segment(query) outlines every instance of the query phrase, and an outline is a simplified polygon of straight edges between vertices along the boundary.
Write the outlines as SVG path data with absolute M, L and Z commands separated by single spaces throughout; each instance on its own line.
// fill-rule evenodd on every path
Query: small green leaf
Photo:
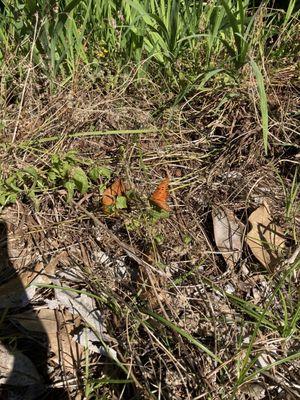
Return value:
M 0 205 L 2 206 L 6 204 L 6 195 L 4 193 L 0 193 Z
M 99 178 L 100 177 L 104 177 L 109 179 L 111 176 L 111 170 L 108 168 L 104 167 L 94 166 L 89 170 L 88 174 L 92 181 L 96 182 Z
M 110 179 L 111 177 L 112 172 L 111 171 L 109 168 L 105 167 L 101 167 L 100 170 L 100 175 L 106 178 Z
M 52 170 L 56 170 L 60 178 L 65 178 L 69 172 L 72 166 L 68 161 L 62 160 L 60 156 L 56 154 L 54 154 L 51 159 L 53 168 L 52 169 Z
M 6 199 L 6 204 L 13 203 L 15 203 L 17 199 L 18 195 L 17 193 L 11 193 L 11 195 L 10 193 Z
M 89 182 L 86 174 L 81 167 L 75 167 L 71 169 L 70 173 L 70 177 L 74 182 L 76 186 L 76 187 L 80 192 L 82 194 L 86 193 L 88 191 L 89 187 Z
M 51 169 L 48 173 L 48 180 L 51 182 L 55 182 L 57 177 L 57 174 L 52 170 Z
M 189 245 L 190 244 L 192 240 L 191 236 L 187 235 L 184 235 L 183 239 L 183 243 L 186 245 Z
M 141 227 L 141 223 L 138 219 L 135 219 L 125 222 L 126 223 L 126 227 L 128 230 L 129 231 L 134 231 L 140 228 Z
M 65 178 L 68 174 L 70 171 L 72 166 L 66 161 L 62 161 L 59 167 L 59 171 L 62 178 Z
M 73 150 L 67 152 L 64 158 L 65 158 L 65 160 L 69 161 L 73 164 L 74 164 L 78 161 L 76 157 L 77 157 L 77 151 Z
M 169 217 L 169 213 L 167 211 L 163 210 L 158 210 L 153 208 L 149 210 L 149 215 L 152 223 L 156 223 L 161 219 L 165 219 Z
M 68 182 L 65 182 L 64 186 L 67 190 L 67 201 L 69 204 L 72 200 L 74 196 L 74 192 L 75 188 L 76 187 L 75 182 L 71 181 L 66 181 Z
M 61 160 L 59 156 L 56 154 L 54 154 L 51 159 L 51 161 L 52 165 L 56 166 L 60 164 Z
M 99 193 L 102 195 L 104 192 L 106 188 L 106 185 L 104 184 L 100 184 L 99 187 Z
M 96 182 L 99 178 L 101 176 L 100 174 L 99 167 L 93 167 L 89 170 L 88 175 L 92 181 Z
M 127 208 L 127 201 L 125 196 L 117 196 L 116 201 L 116 205 L 115 203 L 116 209 L 123 209 Z
M 5 180 L 5 182 L 8 187 L 16 192 L 20 192 L 21 190 L 16 184 L 16 175 L 15 177 L 14 175 L 10 177 Z
M 165 239 L 163 235 L 161 234 L 157 234 L 155 237 L 155 241 L 156 241 L 158 245 L 160 245 L 164 243 L 164 239 Z
M 37 169 L 31 166 L 27 167 L 22 171 L 30 175 L 36 179 L 37 179 L 39 175 Z

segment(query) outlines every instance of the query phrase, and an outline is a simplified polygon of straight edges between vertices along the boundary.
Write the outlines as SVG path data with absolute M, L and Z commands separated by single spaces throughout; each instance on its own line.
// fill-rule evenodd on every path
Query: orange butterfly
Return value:
M 111 206 L 115 205 L 117 197 L 124 194 L 125 192 L 125 188 L 123 183 L 121 179 L 119 178 L 112 183 L 112 185 L 104 190 L 102 200 L 103 209 L 104 213 L 109 214 L 111 211 Z
M 167 201 L 169 194 L 169 178 L 164 178 L 153 193 L 150 198 L 150 202 L 162 209 L 169 212 L 170 208 L 168 204 L 167 205 Z

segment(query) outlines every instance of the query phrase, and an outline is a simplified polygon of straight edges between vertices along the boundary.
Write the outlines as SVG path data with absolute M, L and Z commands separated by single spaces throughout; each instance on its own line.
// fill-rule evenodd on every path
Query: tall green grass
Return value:
M 261 2 L 259 7 L 254 7 L 251 0 L 62 0 L 25 0 L 2 0 L 0 24 L 0 66 L 5 84 L 9 85 L 10 76 L 9 67 L 17 67 L 17 77 L 23 82 L 28 80 L 30 71 L 34 70 L 46 76 L 52 82 L 58 81 L 64 83 L 77 77 L 79 71 L 86 70 L 89 76 L 102 76 L 106 74 L 112 76 L 112 85 L 123 69 L 134 70 L 139 75 L 149 74 L 151 79 L 161 79 L 177 91 L 176 105 L 189 93 L 195 90 L 203 92 L 210 81 L 219 79 L 233 82 L 243 78 L 243 66 L 249 63 L 257 83 L 264 150 L 268 153 L 269 125 L 266 77 L 264 66 L 267 59 L 280 63 L 286 57 L 293 57 L 293 45 L 297 53 L 295 41 L 299 11 L 295 12 L 296 0 L 290 0 L 286 12 L 266 7 L 269 1 Z
M 247 62 L 257 36 L 253 34 L 257 12 L 247 0 L 214 0 L 210 1 L 194 0 L 62 0 L 23 1 L 17 0 L 4 0 L 0 28 L 0 63 L 4 64 L 12 53 L 16 57 L 28 55 L 33 45 L 34 63 L 53 79 L 62 76 L 67 79 L 73 76 L 82 65 L 92 65 L 96 68 L 105 64 L 111 67 L 116 63 L 119 67 L 131 63 L 138 64 L 143 62 L 143 68 L 147 69 L 153 62 L 159 64 L 161 70 L 168 76 L 173 76 L 176 71 L 194 70 L 198 74 L 200 70 L 216 67 L 232 66 L 237 70 Z M 281 22 L 286 29 L 292 18 L 295 2 L 291 0 L 290 6 Z M 35 25 L 37 24 L 37 39 L 33 42 Z

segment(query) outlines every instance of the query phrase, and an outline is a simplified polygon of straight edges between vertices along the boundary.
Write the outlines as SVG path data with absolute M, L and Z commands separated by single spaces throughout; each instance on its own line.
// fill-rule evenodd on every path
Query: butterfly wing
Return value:
M 121 195 L 125 192 L 125 188 L 123 183 L 121 179 L 118 178 L 116 181 L 115 180 L 111 186 L 112 195 L 116 197 Z
M 170 211 L 170 208 L 168 204 L 167 205 L 167 201 L 169 194 L 169 178 L 165 178 L 158 186 L 151 196 L 150 201 L 158 207 L 166 211 Z
M 119 178 L 114 181 L 112 185 L 104 190 L 102 200 L 103 209 L 105 213 L 109 213 L 109 207 L 114 205 L 116 201 L 117 196 L 121 195 L 125 192 L 125 188 L 123 183 L 121 179 L 120 180 Z

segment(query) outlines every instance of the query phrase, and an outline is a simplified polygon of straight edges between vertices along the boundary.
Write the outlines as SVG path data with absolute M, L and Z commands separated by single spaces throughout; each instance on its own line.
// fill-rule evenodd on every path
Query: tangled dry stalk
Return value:
M 291 257 L 299 240 L 299 206 L 291 194 L 299 160 L 297 141 L 297 115 L 293 113 L 300 98 L 294 86 L 297 70 L 279 70 L 270 79 L 270 153 L 265 157 L 257 106 L 257 93 L 248 70 L 241 88 L 210 88 L 204 96 L 196 93 L 180 105 L 172 107 L 172 94 L 160 93 L 154 81 L 146 88 L 130 79 L 108 94 L 83 77 L 53 94 L 31 74 L 20 115 L 16 99 L 22 90 L 16 84 L 6 96 L 6 103 L 0 113 L 5 125 L 0 160 L 3 177 L 8 178 L 12 171 L 32 166 L 41 169 L 50 164 L 52 155 L 76 150 L 83 159 L 93 160 L 111 169 L 114 177 L 123 178 L 129 194 L 127 208 L 113 218 L 103 214 L 97 185 L 92 186 L 85 195 L 76 194 L 71 204 L 66 203 L 65 187 L 49 188 L 38 194 L 38 209 L 26 195 L 20 197 L 15 204 L 3 210 L 1 218 L 8 224 L 8 254 L 18 274 L 38 269 L 49 277 L 37 289 L 31 302 L 35 312 L 53 305 L 54 287 L 58 281 L 65 287 L 94 296 L 106 328 L 109 347 L 116 353 L 91 353 L 74 369 L 68 370 L 48 355 L 50 371 L 48 387 L 61 388 L 69 398 L 107 398 L 226 399 L 299 398 L 299 362 L 296 358 L 297 338 L 299 262 L 283 263 L 270 275 L 255 259 L 245 244 L 241 259 L 233 269 L 228 268 L 214 241 L 211 212 L 213 207 L 226 206 L 246 225 L 250 213 L 267 199 L 275 220 L 285 232 L 289 242 L 284 259 Z M 165 175 L 171 178 L 171 211 L 168 217 L 154 215 L 147 199 Z M 4 317 L 10 325 L 9 337 L 17 337 L 18 333 L 11 322 L 18 309 Z M 72 338 L 77 322 L 67 333 Z M 12 140 L 17 122 L 16 142 Z M 122 134 L 121 130 L 140 132 Z M 84 137 L 78 132 L 92 132 Z

